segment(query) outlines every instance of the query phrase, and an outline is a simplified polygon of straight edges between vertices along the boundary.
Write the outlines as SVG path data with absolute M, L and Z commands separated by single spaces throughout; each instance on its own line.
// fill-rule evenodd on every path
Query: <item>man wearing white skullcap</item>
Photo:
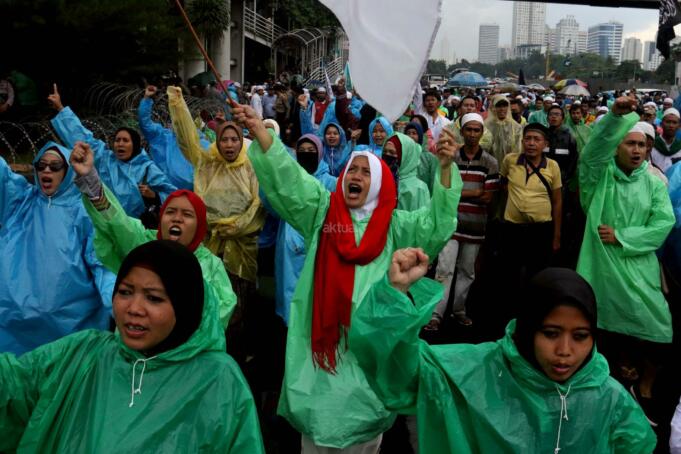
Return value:
M 668 180 L 664 173 L 651 161 L 651 155 L 653 148 L 656 135 L 654 126 L 649 123 L 650 122 L 641 121 L 635 126 L 643 131 L 646 137 L 646 156 L 645 158 L 648 163 L 648 171 L 655 176 L 659 178 L 668 186 Z
M 655 140 L 654 149 L 651 155 L 652 162 L 664 172 L 675 163 L 681 160 L 681 140 L 677 139 L 676 135 L 681 123 L 681 116 L 678 110 L 674 108 L 669 108 L 664 111 L 661 125 L 663 131 L 661 136 L 657 136 Z
M 487 215 L 487 207 L 498 187 L 499 180 L 497 160 L 479 145 L 485 128 L 482 116 L 477 113 L 467 113 L 461 119 L 461 131 L 464 141 L 464 145 L 455 156 L 454 161 L 457 165 L 464 184 L 458 210 L 458 223 L 456 232 L 439 255 L 435 279 L 442 283 L 445 291 L 442 299 L 435 309 L 427 330 L 437 330 L 446 311 L 455 270 L 456 274 L 452 304 L 452 313 L 459 324 L 469 326 L 473 323 L 466 313 L 466 301 L 469 290 L 475 279 L 475 265 L 480 248 L 485 238 Z
M 647 170 L 649 163 L 645 160 L 646 148 L 646 136 L 651 133 L 649 126 L 640 122 L 634 110 L 636 101 L 622 96 L 614 102 L 612 109 L 593 129 L 590 139 L 580 157 L 579 172 L 580 198 L 587 220 L 577 271 L 592 285 L 598 304 L 599 351 L 616 362 L 629 355 L 628 346 L 637 345 L 642 358 L 654 359 L 661 345 L 672 343 L 672 321 L 669 307 L 661 290 L 660 270 L 655 251 L 663 244 L 675 222 L 674 213 L 665 185 Z M 640 364 L 633 363 L 642 379 L 633 386 L 642 394 L 650 396 L 653 375 L 647 375 L 657 366 L 642 368 Z M 613 364 L 611 370 L 617 379 L 622 379 L 623 362 Z

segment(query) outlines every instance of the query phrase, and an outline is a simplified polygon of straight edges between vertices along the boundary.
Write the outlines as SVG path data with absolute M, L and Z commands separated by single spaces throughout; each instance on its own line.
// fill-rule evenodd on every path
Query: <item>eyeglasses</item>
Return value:
M 51 171 L 56 172 L 60 171 L 65 167 L 65 163 L 61 161 L 46 162 L 44 161 L 39 161 L 33 165 L 37 171 L 43 171 L 49 167 Z

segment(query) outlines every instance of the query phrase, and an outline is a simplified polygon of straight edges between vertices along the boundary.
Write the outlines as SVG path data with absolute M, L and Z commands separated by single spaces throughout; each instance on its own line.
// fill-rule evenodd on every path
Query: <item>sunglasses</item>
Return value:
M 37 171 L 44 171 L 45 169 L 49 167 L 51 171 L 56 172 L 60 171 L 60 170 L 64 169 L 66 163 L 59 161 L 52 162 L 48 163 L 43 161 L 39 161 L 33 165 Z

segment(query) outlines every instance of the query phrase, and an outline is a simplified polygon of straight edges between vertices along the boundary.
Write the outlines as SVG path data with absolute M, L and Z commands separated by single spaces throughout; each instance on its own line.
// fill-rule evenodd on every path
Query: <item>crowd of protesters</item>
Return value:
M 681 277 L 681 100 L 629 92 L 579 97 L 535 89 L 416 88 L 412 102 L 398 120 L 390 123 L 342 77 L 326 86 L 306 87 L 298 76 L 253 85 L 228 82 L 187 89 L 146 86 L 138 110 L 139 129 L 119 128 L 112 137 L 97 137 L 63 101 L 56 85 L 46 97 L 56 113 L 51 120 L 55 140 L 44 144 L 34 160 L 34 185 L 0 161 L 0 452 L 101 452 L 116 450 L 258 453 L 497 452 L 681 452 L 681 386 L 675 368 Z M 190 112 L 184 95 L 212 96 L 225 106 L 212 112 Z M 153 113 L 157 102 L 167 102 L 171 122 L 162 124 Z

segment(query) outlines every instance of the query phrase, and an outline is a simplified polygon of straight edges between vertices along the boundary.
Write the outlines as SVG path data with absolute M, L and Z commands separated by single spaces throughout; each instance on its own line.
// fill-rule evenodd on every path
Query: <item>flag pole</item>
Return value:
M 215 77 L 219 85 L 226 96 L 227 100 L 231 107 L 238 107 L 237 103 L 231 98 L 226 87 L 223 84 L 221 76 L 215 67 L 212 61 L 208 55 L 198 35 L 192 25 L 190 20 L 181 4 L 180 0 L 176 0 L 175 3 L 182 15 L 184 20 L 194 39 L 197 46 Z

